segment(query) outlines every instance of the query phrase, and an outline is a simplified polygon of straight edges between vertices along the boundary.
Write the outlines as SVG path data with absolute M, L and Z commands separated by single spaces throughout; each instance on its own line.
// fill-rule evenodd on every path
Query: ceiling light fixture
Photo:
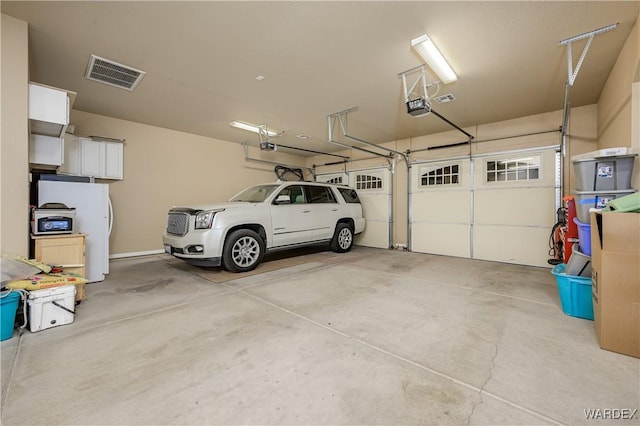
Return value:
M 428 36 L 425 34 L 411 41 L 411 45 L 424 60 L 437 76 L 443 84 L 447 84 L 457 81 L 457 76 L 453 70 Z
M 260 134 L 260 128 L 261 126 L 254 125 L 252 124 L 239 121 L 233 121 L 229 124 L 233 127 L 249 131 Z M 268 136 L 273 137 L 279 135 L 276 131 L 269 129 L 265 127 L 266 132 Z

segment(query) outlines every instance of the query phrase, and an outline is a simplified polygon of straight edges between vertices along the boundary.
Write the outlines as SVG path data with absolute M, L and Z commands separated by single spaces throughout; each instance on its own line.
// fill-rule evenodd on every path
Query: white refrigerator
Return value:
M 39 180 L 38 185 L 38 206 L 48 203 L 62 203 L 71 208 L 75 208 L 76 214 L 74 228 L 75 232 L 86 234 L 85 261 L 85 277 L 90 282 L 103 281 L 109 272 L 109 238 L 113 221 L 113 213 L 109 196 L 109 184 Z

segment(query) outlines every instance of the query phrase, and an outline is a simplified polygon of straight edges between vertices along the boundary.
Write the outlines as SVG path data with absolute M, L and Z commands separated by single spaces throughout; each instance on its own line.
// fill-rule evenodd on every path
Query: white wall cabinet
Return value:
M 30 133 L 29 140 L 29 162 L 40 168 L 56 168 L 64 164 L 64 142 L 63 137 L 69 122 L 69 111 L 75 99 L 76 93 L 32 82 L 29 85 L 29 107 L 28 112 Z
M 51 166 L 56 167 L 63 164 L 64 141 L 62 138 L 35 134 L 31 134 L 29 139 L 30 143 L 29 152 L 29 162 L 41 166 Z
M 80 160 L 81 167 L 80 174 L 84 176 L 100 177 L 104 177 L 105 173 L 105 150 L 103 142 L 95 141 L 88 139 L 80 138 L 80 148 L 81 162 Z
M 29 87 L 29 116 L 31 133 L 36 134 L 61 138 L 62 137 L 69 122 L 69 113 L 70 103 L 68 93 L 62 90 L 36 84 L 30 82 Z
M 104 142 L 105 150 L 105 170 L 104 177 L 110 179 L 123 179 L 123 151 L 124 145 L 120 142 Z
M 75 175 L 80 175 L 80 150 L 78 137 L 70 134 L 65 134 L 63 140 L 64 138 L 63 164 L 58 169 L 58 174 Z
M 123 143 L 115 141 L 107 141 L 88 138 L 82 138 L 67 134 L 65 137 L 65 143 L 64 163 L 57 171 L 62 174 L 84 176 L 105 179 L 114 179 L 119 180 L 123 179 Z

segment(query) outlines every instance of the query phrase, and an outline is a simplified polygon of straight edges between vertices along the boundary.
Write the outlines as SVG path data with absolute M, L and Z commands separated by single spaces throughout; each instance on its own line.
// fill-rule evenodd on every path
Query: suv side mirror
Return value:
M 277 196 L 274 203 L 277 204 L 290 204 L 291 202 L 290 197 L 289 195 L 281 194 Z

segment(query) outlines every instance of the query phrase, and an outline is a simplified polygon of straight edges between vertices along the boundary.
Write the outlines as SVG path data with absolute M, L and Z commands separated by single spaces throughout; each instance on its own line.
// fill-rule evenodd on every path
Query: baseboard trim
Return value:
M 117 259 L 142 256 L 150 255 L 163 254 L 164 250 L 160 249 L 158 250 L 154 250 L 135 252 L 123 253 L 113 254 L 109 256 L 109 259 Z

